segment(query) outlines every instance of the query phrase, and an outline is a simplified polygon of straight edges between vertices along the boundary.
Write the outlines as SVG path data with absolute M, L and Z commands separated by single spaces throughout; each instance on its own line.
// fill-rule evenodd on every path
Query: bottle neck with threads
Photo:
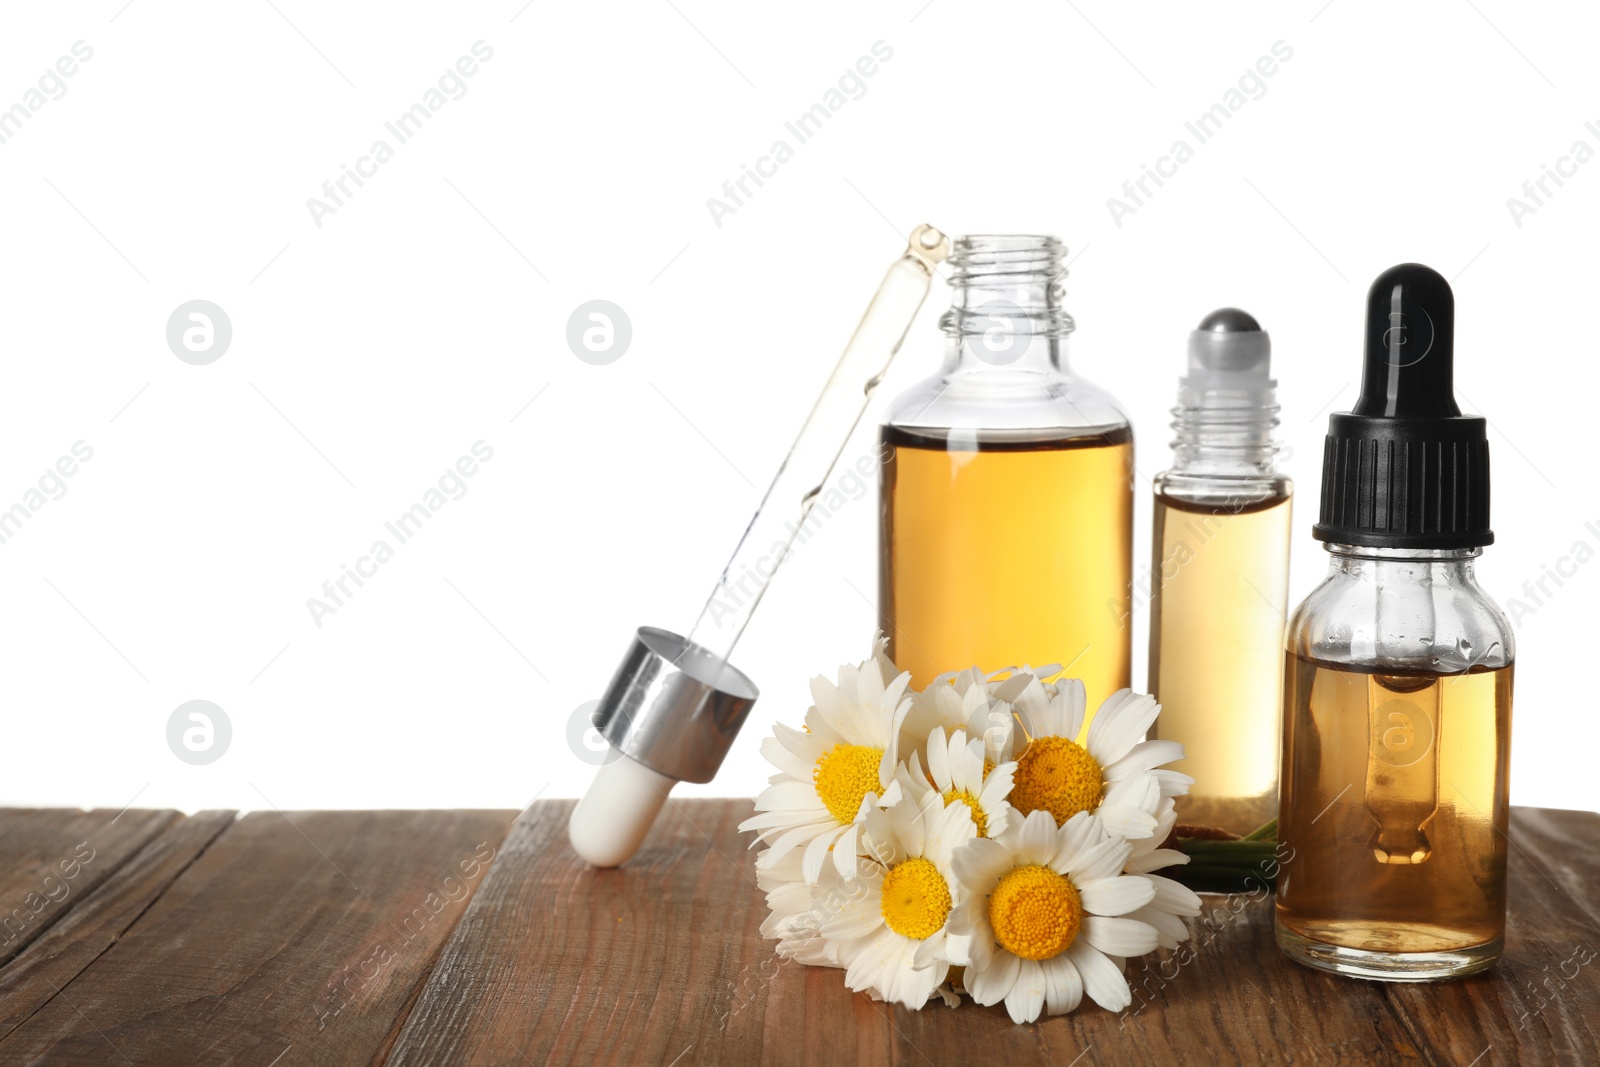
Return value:
M 1064 339 L 1075 326 L 1062 305 L 1065 292 L 1065 246 L 1053 236 L 975 236 L 957 238 L 949 263 L 952 306 L 939 322 L 947 337 L 944 374 L 983 374 L 997 383 L 1010 374 L 1060 374 L 1066 372 Z
M 944 358 L 938 373 L 897 398 L 887 414 L 887 424 L 912 428 L 936 428 L 1008 438 L 1126 435 L 1129 420 L 1113 397 L 1069 369 L 1066 347 L 1075 323 L 1064 307 L 1067 247 L 1056 237 L 1024 235 L 973 235 L 956 238 L 947 265 L 952 293 L 951 307 L 939 321 L 945 335 Z
M 1190 336 L 1187 374 L 1180 380 L 1177 405 L 1173 409 L 1173 465 L 1155 479 L 1158 494 L 1193 503 L 1225 503 L 1236 499 L 1241 505 L 1286 497 L 1290 491 L 1290 481 L 1276 470 L 1279 448 L 1274 432 L 1279 424 L 1274 382 L 1270 374 L 1270 338 L 1250 315 L 1230 307 L 1210 314 Z

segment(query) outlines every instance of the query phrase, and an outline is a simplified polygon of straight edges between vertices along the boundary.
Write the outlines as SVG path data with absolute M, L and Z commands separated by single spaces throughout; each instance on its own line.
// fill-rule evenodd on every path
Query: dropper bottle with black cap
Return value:
M 1278 944 L 1293 958 L 1315 968 L 1369 979 L 1423 981 L 1461 977 L 1490 967 L 1503 949 L 1513 640 L 1505 615 L 1475 581 L 1474 560 L 1493 539 L 1489 522 L 1489 459 L 1485 419 L 1461 413 L 1453 394 L 1454 294 L 1439 273 L 1418 264 L 1401 264 L 1380 275 L 1369 292 L 1362 386 L 1353 411 L 1331 415 L 1325 449 L 1320 517 L 1313 532 L 1331 555 L 1329 574 L 1292 616 L 1287 634 L 1276 922 Z

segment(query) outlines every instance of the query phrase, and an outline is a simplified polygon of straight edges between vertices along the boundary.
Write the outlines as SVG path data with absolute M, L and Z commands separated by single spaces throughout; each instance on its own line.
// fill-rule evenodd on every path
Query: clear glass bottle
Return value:
M 1277 471 L 1275 382 L 1270 378 L 1270 339 L 1252 316 L 1229 307 L 1210 314 L 1189 337 L 1187 375 L 1181 380 L 1174 415 L 1173 467 L 1155 477 L 1151 569 L 1134 586 L 1150 590 L 1149 689 L 1164 705 L 1151 735 L 1183 743 L 1187 755 L 1180 769 L 1196 780 L 1187 796 L 1176 798 L 1181 822 L 1207 824 L 1245 835 L 1271 819 L 1276 811 L 1292 482 Z
M 1459 414 L 1452 392 L 1453 297 L 1445 280 L 1430 269 L 1408 263 L 1380 275 L 1369 295 L 1366 362 L 1360 398 L 1352 411 L 1330 419 L 1320 520 L 1314 531 L 1331 555 L 1329 574 L 1294 613 L 1287 635 L 1276 923 L 1278 943 L 1293 959 L 1320 969 L 1366 978 L 1418 981 L 1460 977 L 1489 967 L 1502 951 L 1505 913 L 1509 751 L 1514 643 L 1506 616 L 1476 582 L 1473 562 L 1490 542 L 1488 452 L 1484 419 Z
M 1065 247 L 1054 237 L 970 236 L 955 240 L 949 264 L 954 301 L 941 322 L 947 340 L 940 372 L 896 399 L 881 430 L 884 460 L 880 518 L 880 607 L 890 639 L 889 653 L 920 688 L 945 671 L 1056 663 L 1085 682 L 1091 713 L 1108 694 L 1130 684 L 1130 604 L 1133 442 L 1129 421 L 1114 398 L 1069 370 L 1064 349 L 1074 322 L 1063 308 Z

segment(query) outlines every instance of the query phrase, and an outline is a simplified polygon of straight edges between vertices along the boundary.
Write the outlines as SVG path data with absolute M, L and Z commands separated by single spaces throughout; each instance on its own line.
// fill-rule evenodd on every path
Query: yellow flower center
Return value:
M 881 912 L 887 926 L 896 933 L 911 939 L 924 940 L 941 929 L 953 904 L 947 882 L 930 860 L 920 857 L 907 860 L 893 867 L 884 877 L 881 894 Z
M 1073 741 L 1059 736 L 1044 736 L 1033 739 L 1019 760 L 1009 801 L 1024 815 L 1036 810 L 1050 811 L 1059 827 L 1077 813 L 1094 810 L 1102 801 L 1104 794 L 1103 770 L 1087 750 Z
M 836 745 L 819 758 L 813 775 L 816 790 L 830 814 L 843 825 L 854 821 L 866 794 L 879 792 L 883 788 L 879 779 L 879 767 L 884 754 L 883 750 L 867 746 L 841 744 Z
M 956 802 L 964 803 L 970 810 L 977 829 L 977 836 L 986 837 L 987 818 L 979 803 L 979 799 L 967 791 L 951 789 L 942 794 L 946 806 Z
M 1016 868 L 1002 878 L 989 898 L 989 918 L 998 944 L 1018 957 L 1036 961 L 1054 958 L 1072 944 L 1082 924 L 1083 911 L 1078 892 L 1068 878 L 1044 866 L 1028 865 Z

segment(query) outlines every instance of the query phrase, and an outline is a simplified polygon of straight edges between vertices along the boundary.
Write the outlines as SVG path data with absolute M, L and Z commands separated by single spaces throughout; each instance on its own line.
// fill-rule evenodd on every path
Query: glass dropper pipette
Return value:
M 790 550 L 836 462 L 928 294 L 935 269 L 949 254 L 949 238 L 927 224 L 913 231 L 905 252 L 891 265 L 687 637 L 641 626 L 594 713 L 592 722 L 613 749 L 570 818 L 569 836 L 577 853 L 596 866 L 616 866 L 638 848 L 675 783 L 711 781 L 759 693 L 754 684 L 728 661 L 778 568 Z

